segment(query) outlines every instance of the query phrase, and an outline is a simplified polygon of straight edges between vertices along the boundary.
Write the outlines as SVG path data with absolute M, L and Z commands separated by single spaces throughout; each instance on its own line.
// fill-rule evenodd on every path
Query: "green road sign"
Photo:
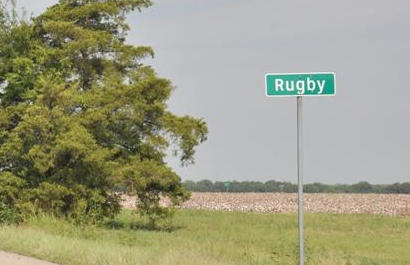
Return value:
M 224 182 L 225 191 L 228 192 L 229 192 L 229 188 L 232 186 L 232 182 Z
M 265 75 L 266 89 L 266 95 L 270 97 L 285 96 L 334 96 L 336 92 L 335 73 L 327 72 L 329 73 L 289 73 L 273 74 L 269 73 Z

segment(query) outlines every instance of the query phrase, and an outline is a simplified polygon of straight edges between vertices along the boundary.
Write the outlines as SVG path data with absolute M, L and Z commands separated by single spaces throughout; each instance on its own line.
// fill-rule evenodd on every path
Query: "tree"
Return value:
M 201 192 L 212 192 L 213 190 L 213 182 L 209 180 L 202 180 L 198 182 L 197 183 L 197 190 Z
M 0 23 L 6 28 L 0 32 L 0 168 L 1 174 L 10 174 L 24 183 L 24 191 L 18 204 L 21 210 L 36 209 L 64 216 L 84 217 L 93 216 L 99 218 L 113 215 L 119 211 L 119 198 L 113 191 L 114 185 L 125 185 L 128 192 L 138 196 L 137 204 L 141 213 L 149 215 L 152 222 L 168 214 L 169 210 L 160 206 L 159 201 L 161 197 L 169 197 L 174 207 L 189 197 L 176 173 L 164 161 L 168 147 L 173 146 L 183 165 L 194 163 L 195 146 L 206 140 L 207 129 L 205 121 L 188 116 L 180 117 L 168 111 L 166 103 L 173 89 L 171 81 L 158 77 L 152 67 L 142 64 L 143 59 L 155 55 L 150 47 L 135 47 L 124 42 L 129 27 L 125 20 L 127 12 L 151 6 L 150 0 L 60 0 L 58 4 L 47 9 L 44 13 L 28 22 L 13 23 L 5 16 L 0 16 Z M 1 15 L 6 13 L 3 7 Z
M 366 182 L 358 182 L 360 183 L 353 184 L 351 187 L 351 191 L 355 193 L 370 193 L 374 192 L 373 186 L 370 183 Z

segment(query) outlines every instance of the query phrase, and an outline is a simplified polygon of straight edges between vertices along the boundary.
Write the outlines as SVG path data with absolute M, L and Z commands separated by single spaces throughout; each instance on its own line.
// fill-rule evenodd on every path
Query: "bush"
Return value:
M 16 177 L 12 174 L 7 172 L 2 172 L 4 173 L 0 173 L 0 223 L 4 223 L 8 224 L 15 223 L 19 223 L 22 219 L 21 213 L 18 208 L 20 201 L 21 191 L 25 185 L 25 181 L 21 179 Z
M 0 203 L 0 224 L 17 224 L 21 222 L 23 220 L 19 212 L 16 208 L 13 208 L 1 202 Z
M 122 173 L 130 183 L 130 187 L 134 188 L 127 191 L 129 194 L 138 196 L 137 197 L 136 205 L 141 216 L 148 218 L 148 227 L 155 228 L 162 225 L 167 226 L 171 217 L 173 216 L 175 209 L 178 206 L 183 202 L 189 199 L 190 193 L 185 191 L 185 190 L 180 183 L 181 181 L 177 174 L 170 168 L 164 166 L 160 163 L 152 160 L 138 163 L 139 162 L 133 163 L 133 166 L 124 168 Z M 167 198 L 171 204 L 166 206 L 161 204 L 161 198 Z
M 100 223 L 106 218 L 112 218 L 120 212 L 121 207 L 119 202 L 120 200 L 119 196 L 115 194 L 104 194 L 97 190 L 87 190 L 82 187 L 78 187 L 76 190 L 75 203 L 73 204 L 73 208 L 69 215 L 70 219 L 72 219 L 78 224 L 95 224 Z
M 95 224 L 101 222 L 106 217 L 112 217 L 120 211 L 119 197 L 117 195 L 103 194 L 98 190 L 92 190 L 80 185 L 70 188 L 61 185 L 44 182 L 35 188 L 30 188 L 25 181 L 8 172 L 4 172 L 0 174 L 0 223 L 5 223 L 9 224 L 22 222 L 25 217 L 42 214 L 48 214 L 57 217 L 64 217 L 80 224 Z

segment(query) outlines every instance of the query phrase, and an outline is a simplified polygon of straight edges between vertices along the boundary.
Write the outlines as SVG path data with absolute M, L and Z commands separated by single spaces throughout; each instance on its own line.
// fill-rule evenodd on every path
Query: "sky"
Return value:
M 304 179 L 305 183 L 320 182 L 332 184 L 365 181 L 379 184 L 410 181 L 410 66 L 409 1 L 353 0 L 336 1 L 320 0 L 303 1 L 239 0 L 157 0 L 153 7 L 130 15 L 129 20 L 132 29 L 128 37 L 128 43 L 152 46 L 156 53 L 155 59 L 145 62 L 153 65 L 160 76 L 170 79 L 176 88 L 168 105 L 173 112 L 183 115 L 187 114 L 205 119 L 210 129 L 208 140 L 197 149 L 196 164 L 186 168 L 180 167 L 177 159 L 170 158 L 168 162 L 184 180 L 251 180 L 266 181 L 271 179 L 296 182 L 296 98 L 269 98 L 265 96 L 264 73 L 313 72 L 336 72 L 337 95 L 333 97 L 303 98 L 303 133 Z M 18 0 L 19 4 L 34 14 L 38 14 L 57 1 L 44 0 Z

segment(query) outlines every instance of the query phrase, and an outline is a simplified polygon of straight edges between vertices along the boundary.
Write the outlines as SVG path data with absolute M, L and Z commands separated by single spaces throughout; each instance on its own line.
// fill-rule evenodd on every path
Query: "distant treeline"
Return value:
M 289 182 L 283 182 L 271 180 L 266 182 L 252 181 L 244 181 L 240 182 L 236 181 L 228 182 L 218 182 L 220 181 L 213 182 L 209 180 L 202 180 L 197 182 L 191 181 L 185 181 L 183 184 L 186 189 L 193 192 L 273 192 L 293 193 L 298 191 L 297 185 Z M 365 182 L 360 182 L 352 185 L 339 184 L 329 185 L 318 183 L 308 184 L 304 185 L 304 191 L 307 193 L 365 193 L 410 194 L 410 183 L 398 183 L 387 185 L 376 185 Z

